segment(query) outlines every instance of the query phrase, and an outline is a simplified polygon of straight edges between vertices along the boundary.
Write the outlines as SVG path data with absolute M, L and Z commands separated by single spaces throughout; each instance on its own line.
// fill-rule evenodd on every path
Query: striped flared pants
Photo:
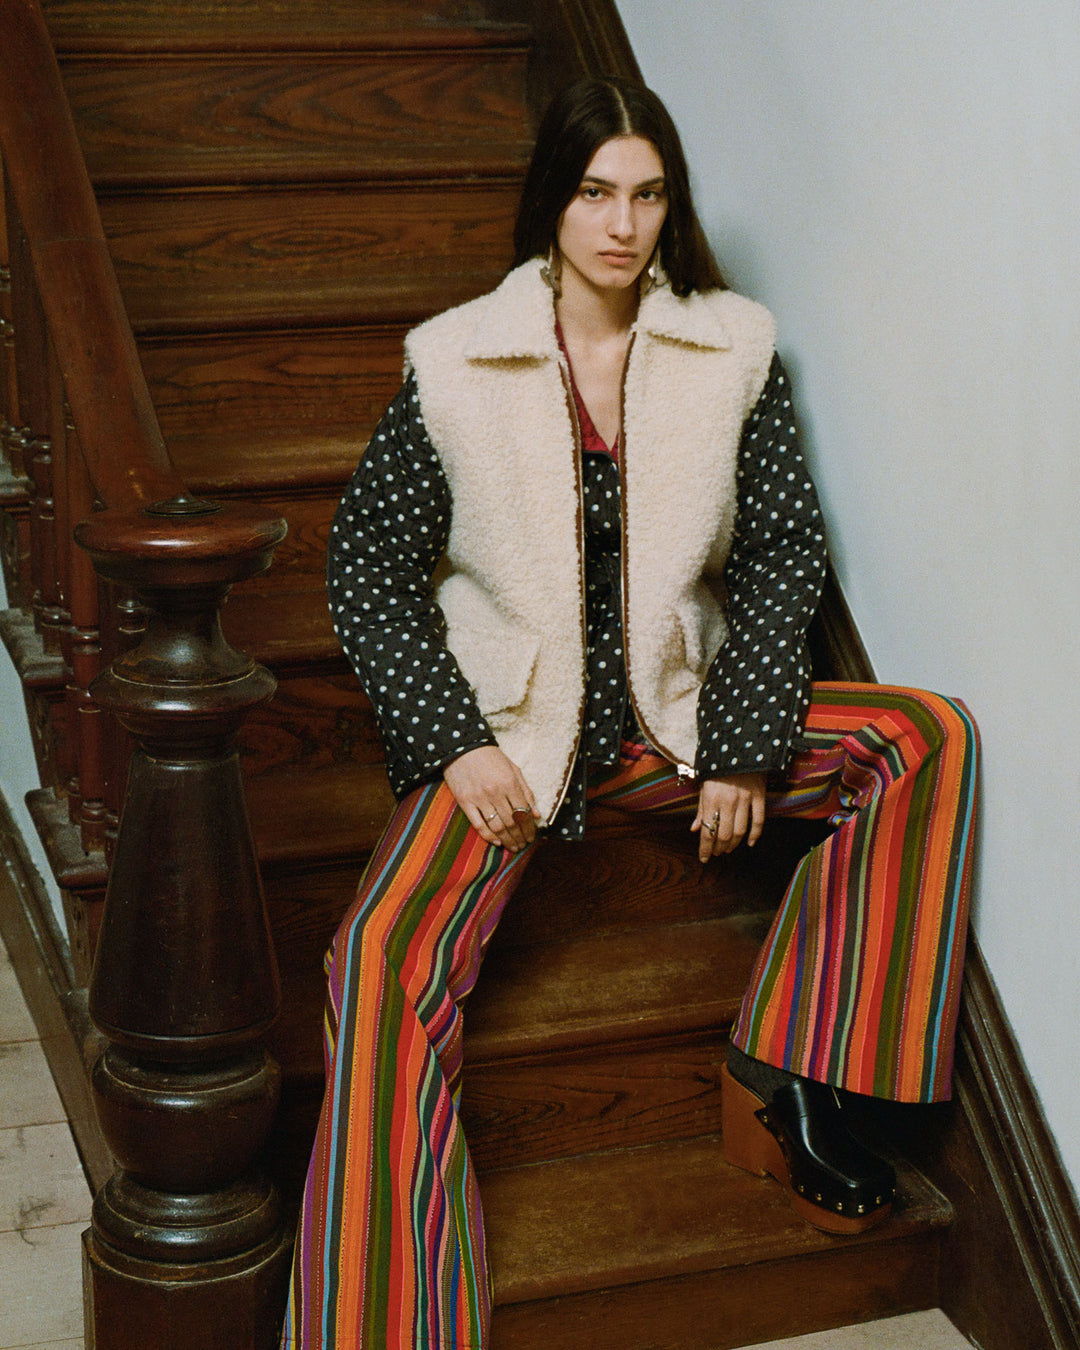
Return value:
M 326 1057 L 327 1088 L 303 1200 L 282 1346 L 319 1350 L 480 1350 L 488 1344 L 490 1300 L 478 1190 L 457 1110 L 462 1060 L 462 1003 L 476 982 L 485 949 L 536 845 L 517 854 L 483 843 L 440 781 L 417 789 L 399 805 L 362 878 L 355 902 L 341 924 L 327 961 Z M 876 685 L 816 684 L 802 736 L 784 779 L 768 790 L 767 814 L 827 819 L 837 828 L 800 863 L 763 945 L 732 1038 L 741 1049 L 777 1066 L 854 1091 L 907 1101 L 936 1101 L 948 1097 L 964 949 L 974 821 L 976 732 L 964 706 L 931 694 Z M 698 788 L 652 752 L 630 756 L 590 781 L 589 799 L 629 812 L 694 813 Z

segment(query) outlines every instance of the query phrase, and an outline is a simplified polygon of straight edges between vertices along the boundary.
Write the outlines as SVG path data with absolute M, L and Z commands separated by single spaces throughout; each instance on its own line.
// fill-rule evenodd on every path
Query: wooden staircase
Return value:
M 237 743 L 284 997 L 267 1043 L 283 1069 L 282 1098 L 266 1155 L 287 1205 L 295 1205 L 321 1094 L 322 955 L 391 805 L 371 716 L 330 630 L 323 583 L 325 542 L 334 505 L 377 418 L 399 385 L 403 333 L 421 318 L 496 285 L 510 261 L 510 228 L 535 109 L 555 87 L 599 61 L 633 63 L 610 7 L 503 0 L 225 0 L 199 7 L 154 0 L 46 0 L 44 8 L 154 406 L 176 471 L 192 491 L 221 503 L 255 503 L 290 527 L 270 571 L 235 583 L 222 617 L 229 642 L 273 671 L 278 689 L 246 717 Z M 547 844 L 534 862 L 496 937 L 467 1017 L 464 1114 L 483 1189 L 496 1293 L 495 1347 L 716 1350 L 937 1304 L 938 1246 L 950 1207 L 915 1171 L 902 1165 L 898 1212 L 884 1227 L 859 1239 L 827 1238 L 794 1218 L 777 1186 L 727 1167 L 720 1152 L 718 1078 L 727 1033 L 769 914 L 813 828 L 771 826 L 758 850 L 701 870 L 683 830 L 645 834 L 609 815 L 584 845 Z M 2 631 L 23 678 L 43 781 L 31 804 L 63 893 L 77 977 L 88 981 L 131 741 L 91 705 L 86 688 L 103 661 L 137 641 L 142 614 L 125 589 L 87 586 L 88 565 L 69 537 L 93 503 L 52 436 L 32 424 L 21 246 L 8 191 L 10 293 L 5 296 L 5 575 L 13 605 Z M 99 1318 L 94 1345 L 121 1345 Z M 829 633 L 818 632 L 818 661 L 829 660 Z M 205 1329 L 200 1345 L 236 1345 Z

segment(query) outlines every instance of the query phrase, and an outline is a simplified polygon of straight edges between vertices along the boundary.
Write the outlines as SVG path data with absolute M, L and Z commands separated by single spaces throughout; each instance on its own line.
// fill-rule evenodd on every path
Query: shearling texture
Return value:
M 430 320 L 408 336 L 406 362 L 415 372 L 427 430 L 442 462 L 453 500 L 453 517 L 437 599 L 447 621 L 447 640 L 503 749 L 524 771 L 546 820 L 556 811 L 577 749 L 585 681 L 582 539 L 578 449 L 555 332 L 552 297 L 533 261 L 511 273 L 496 291 Z M 679 299 L 663 286 L 643 298 L 627 367 L 622 444 L 626 653 L 629 686 L 644 732 L 672 761 L 693 764 L 696 739 L 696 702 L 703 677 L 724 636 L 719 577 L 731 543 L 735 500 L 735 470 L 742 425 L 764 386 L 775 341 L 772 319 L 761 306 L 727 291 Z

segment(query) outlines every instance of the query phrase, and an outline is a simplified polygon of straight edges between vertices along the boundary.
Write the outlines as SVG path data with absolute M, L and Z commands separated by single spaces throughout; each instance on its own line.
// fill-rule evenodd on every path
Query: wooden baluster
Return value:
M 12 267 L 12 303 L 15 333 L 15 356 L 22 460 L 33 487 L 30 514 L 31 550 L 35 621 L 46 652 L 61 651 L 62 635 L 69 619 L 62 601 L 57 548 L 50 407 L 49 369 L 51 359 L 45 318 L 35 281 L 28 242 L 9 200 L 8 233 Z
M 0 237 L 3 241 L 3 275 L 0 286 L 0 335 L 2 341 L 3 385 L 0 395 L 3 399 L 3 452 L 13 490 L 24 504 L 30 491 L 26 460 L 26 448 L 29 440 L 20 412 L 13 289 L 13 271 L 17 261 L 13 256 L 14 241 L 20 228 L 5 168 L 2 195 L 3 220 L 0 224 Z M 29 531 L 24 518 L 19 538 L 5 538 L 5 571 L 9 581 L 9 604 L 30 608 L 36 589 L 36 565 L 29 539 Z
M 11 273 L 7 234 L 6 189 L 5 176 L 0 162 L 0 505 L 19 507 L 25 502 L 27 487 L 22 469 L 21 444 L 17 434 L 17 393 L 15 380 L 14 329 L 12 318 Z M 5 513 L 0 519 L 0 550 L 9 606 L 16 608 L 24 604 L 24 530 L 15 514 Z
M 9 475 L 13 480 L 23 476 L 21 449 L 13 438 L 17 430 L 18 411 L 14 351 L 14 328 L 12 312 L 10 247 L 8 241 L 8 191 L 5 172 L 0 172 L 0 451 Z
M 142 603 L 129 589 L 99 578 L 99 613 L 101 621 L 102 666 L 137 647 L 145 634 L 147 615 Z M 121 809 L 126 789 L 128 767 L 134 747 L 131 735 L 111 714 L 103 710 L 103 715 L 111 725 L 105 746 L 104 776 L 105 822 L 104 844 L 106 860 L 110 864 L 114 854 Z
M 87 852 L 104 849 L 108 818 L 105 798 L 104 719 L 108 716 L 92 697 L 89 687 L 102 670 L 102 649 L 99 616 L 99 581 L 89 557 L 82 549 L 70 549 L 67 562 L 70 578 L 70 679 L 67 686 L 68 718 L 77 772 L 70 788 L 72 802 L 78 802 L 75 819 L 79 825 L 83 848 Z M 73 426 L 65 415 L 67 487 L 66 498 L 73 519 L 87 518 L 93 509 L 93 493 Z
M 87 1345 L 95 1350 L 162 1350 L 188 1346 L 273 1350 L 282 1311 L 290 1251 L 274 1188 L 254 1167 L 277 1106 L 279 1071 L 260 1043 L 280 1004 L 277 974 L 243 795 L 234 737 L 248 709 L 272 694 L 273 677 L 226 644 L 217 612 L 231 584 L 264 568 L 285 527 L 244 506 L 217 507 L 213 517 L 198 515 L 206 506 L 188 499 L 138 512 L 98 512 L 75 532 L 102 576 L 131 585 L 148 612 L 145 635 L 94 683 L 94 694 L 136 737 L 90 990 L 90 1014 L 110 1044 L 93 1069 L 93 1088 L 102 1130 L 120 1168 L 95 1198 L 91 1231 L 86 1236 Z

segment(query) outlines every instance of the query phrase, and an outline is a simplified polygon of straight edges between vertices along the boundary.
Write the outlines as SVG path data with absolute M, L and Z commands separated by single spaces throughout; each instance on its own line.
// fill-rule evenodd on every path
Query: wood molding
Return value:
M 527 17 L 534 34 L 534 49 L 528 77 L 528 100 L 533 116 L 538 119 L 556 92 L 572 80 L 589 75 L 615 75 L 641 79 L 641 72 L 633 53 L 614 0 L 523 0 L 492 0 L 493 17 L 514 20 Z
M 811 625 L 808 636 L 814 678 L 861 683 L 876 683 L 874 671 L 834 572 L 829 564 L 819 607 Z
M 1045 1343 L 1057 1350 L 1070 1350 L 1080 1344 L 1080 1211 L 995 987 L 976 941 L 969 945 L 958 1045 L 957 1095 L 990 1184 L 1007 1221 L 1012 1244 L 1040 1316 Z M 1039 1344 L 1029 1320 L 1014 1326 L 1002 1337 L 1002 1313 L 986 1325 L 986 1312 L 1001 1292 L 988 1287 L 967 1291 L 963 1309 L 957 1294 L 957 1324 L 987 1350 L 1026 1350 Z M 987 1287 L 995 1276 L 975 1251 L 965 1261 L 970 1282 L 975 1271 Z
M 957 1327 L 983 1350 L 1074 1350 L 1080 1343 L 1080 1211 L 979 945 L 973 936 L 969 938 L 957 1048 L 954 1102 L 929 1109 L 939 1116 L 934 1129 L 926 1130 L 926 1109 L 901 1108 L 900 1122 L 875 1111 L 875 1128 L 894 1136 L 900 1147 L 951 1199 L 958 1216 L 944 1243 L 940 1287 L 941 1306 Z M 832 568 L 809 636 L 815 676 L 857 682 L 875 682 L 874 672 Z

